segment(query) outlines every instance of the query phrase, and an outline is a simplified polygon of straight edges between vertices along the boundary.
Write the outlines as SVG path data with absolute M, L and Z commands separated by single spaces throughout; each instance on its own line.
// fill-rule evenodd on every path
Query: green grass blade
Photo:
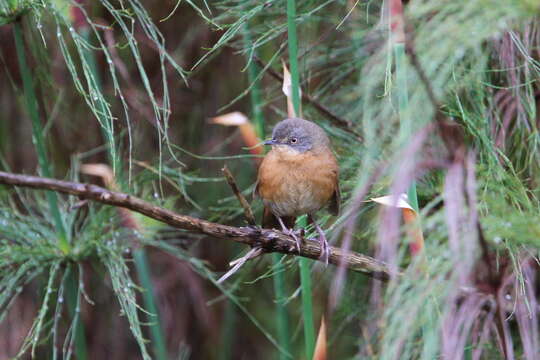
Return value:
M 73 328 L 73 336 L 75 347 L 75 352 L 77 360 L 88 360 L 86 339 L 84 327 L 81 321 L 80 312 L 80 304 L 81 290 L 78 283 L 76 267 L 72 265 L 66 280 L 66 298 L 68 311 L 70 316 L 73 320 L 74 327 Z
M 46 177 L 51 177 L 51 172 L 46 152 L 42 126 L 39 118 L 37 96 L 34 89 L 32 72 L 27 62 L 22 30 L 22 25 L 20 21 L 14 22 L 13 31 L 18 61 L 23 83 L 26 108 L 30 116 L 32 123 L 33 138 L 37 154 L 40 169 L 42 174 Z M 67 238 L 64 226 L 58 205 L 57 196 L 54 192 L 48 191 L 47 197 L 51 213 L 58 233 L 59 246 L 63 253 L 67 253 L 70 247 Z
M 302 299 L 303 316 L 306 359 L 312 359 L 315 345 L 315 334 L 313 318 L 312 290 L 310 272 L 310 261 L 306 258 L 299 258 Z
M 296 5 L 295 0 L 287 0 L 287 16 L 288 38 L 288 45 L 291 77 L 292 97 L 293 105 L 296 115 L 299 116 L 300 110 L 300 95 L 299 80 L 298 57 L 298 46 L 296 26 L 295 20 L 296 16 Z
M 40 169 L 42 174 L 46 177 L 51 177 L 51 172 L 46 152 L 44 134 L 39 117 L 37 96 L 33 84 L 33 78 L 31 70 L 26 59 L 26 52 L 24 44 L 21 21 L 14 22 L 14 37 L 19 65 L 23 82 L 26 107 L 32 122 L 32 126 L 33 138 L 37 154 Z M 75 350 L 78 359 L 84 360 L 87 359 L 87 349 L 84 332 L 84 327 L 79 320 L 79 300 L 77 281 L 73 278 L 72 280 L 68 279 L 67 289 L 68 303 L 68 309 L 75 323 L 74 333 L 75 345 Z M 70 245 L 68 241 L 64 223 L 61 216 L 56 193 L 52 192 L 47 192 L 47 198 L 55 226 L 58 237 L 59 247 L 64 254 L 68 253 L 70 249 Z
M 310 260 L 300 257 L 299 261 L 302 296 L 302 303 L 304 330 L 306 359 L 312 359 L 315 345 L 315 331 L 313 321 L 312 291 L 310 273 Z M 287 7 L 288 44 L 290 67 L 293 106 L 297 115 L 300 113 L 300 89 L 299 85 L 298 52 L 298 45 L 295 18 L 296 18 L 296 5 L 295 0 L 287 0 Z M 305 227 L 306 222 L 305 217 L 299 221 L 300 226 Z
M 102 124 L 101 129 L 103 135 L 107 142 L 108 150 L 108 157 L 116 177 L 118 177 L 117 172 L 121 172 L 120 158 L 117 154 L 115 146 L 114 131 L 112 119 L 107 119 L 107 111 L 105 102 L 105 98 L 100 96 L 96 101 L 98 110 L 95 115 L 99 118 L 99 123 Z M 101 79 L 101 75 L 98 70 L 95 55 L 91 48 L 84 48 L 82 51 L 82 56 L 88 65 L 89 71 L 92 75 L 92 83 L 89 87 L 97 89 L 101 94 L 102 88 Z M 82 28 L 80 32 L 81 36 L 87 43 L 91 44 L 91 37 L 92 33 L 89 28 Z
M 158 310 L 155 299 L 153 286 L 150 275 L 150 268 L 148 264 L 147 256 L 144 248 L 139 248 L 133 253 L 135 266 L 140 283 L 143 288 L 143 299 L 146 310 L 154 316 L 147 315 L 148 324 L 152 341 L 152 347 L 155 359 L 164 360 L 168 359 L 166 346 L 164 336 L 160 324 L 161 324 Z
M 286 305 L 283 303 L 286 296 L 286 284 L 284 276 L 283 265 L 281 262 L 281 255 L 276 253 L 272 254 L 273 266 L 275 272 L 273 276 L 274 291 L 276 303 L 276 322 L 278 334 L 278 340 L 283 349 L 290 353 L 291 353 L 290 342 L 289 320 Z M 282 360 L 289 359 L 284 352 L 279 352 L 279 359 Z
M 289 320 L 286 306 L 283 302 L 286 292 L 286 285 L 284 277 L 283 267 L 280 254 L 272 254 L 273 267 L 275 272 L 273 276 L 274 292 L 276 304 L 276 326 L 278 335 L 277 337 L 280 344 L 287 353 L 291 352 L 290 346 L 289 329 Z M 248 68 L 248 80 L 251 85 L 250 97 L 252 108 L 252 117 L 253 117 L 257 134 L 260 139 L 265 139 L 265 123 L 262 109 L 261 92 L 260 83 L 257 78 L 258 67 L 254 61 L 250 61 Z M 244 30 L 244 35 L 247 43 L 251 45 L 251 38 L 248 24 L 246 24 Z M 289 358 L 283 352 L 279 352 L 279 359 L 283 360 Z

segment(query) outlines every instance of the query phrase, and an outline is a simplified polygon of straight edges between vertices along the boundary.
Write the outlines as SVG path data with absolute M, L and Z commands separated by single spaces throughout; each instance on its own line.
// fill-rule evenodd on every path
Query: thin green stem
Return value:
M 168 359 L 166 346 L 162 330 L 160 324 L 161 324 L 158 309 L 156 304 L 154 291 L 150 275 L 150 268 L 148 264 L 147 256 L 144 248 L 138 248 L 134 253 L 134 261 L 139 281 L 143 289 L 143 300 L 147 311 L 154 315 L 147 315 L 147 321 L 149 325 L 150 333 L 152 340 L 152 346 L 155 358 L 160 360 L 164 360 Z
M 281 347 L 288 353 L 290 353 L 289 323 L 287 309 L 283 302 L 286 292 L 286 286 L 281 258 L 280 254 L 272 254 L 273 266 L 275 272 L 273 276 L 274 291 L 276 303 L 276 322 L 279 342 Z M 248 68 L 248 82 L 253 85 L 250 92 L 250 97 L 252 108 L 252 114 L 255 124 L 255 128 L 259 139 L 265 139 L 265 123 L 262 108 L 260 81 L 256 81 L 258 69 L 257 63 L 250 61 Z M 244 32 L 246 43 L 251 43 L 251 36 L 249 27 L 246 23 Z M 278 356 L 280 360 L 288 359 L 285 353 L 280 351 Z
M 282 255 L 275 253 L 272 254 L 273 266 L 275 272 L 273 278 L 274 291 L 276 304 L 276 320 L 278 335 L 278 339 L 281 346 L 287 353 L 291 353 L 290 345 L 289 330 L 289 320 L 286 305 L 283 303 L 286 297 L 286 285 L 284 275 L 284 267 L 281 261 Z M 282 360 L 289 359 L 284 352 L 279 351 L 279 359 Z
M 310 274 L 310 261 L 302 258 L 299 261 L 302 296 L 302 301 L 304 332 L 306 359 L 312 359 L 315 345 L 315 332 L 313 320 L 312 290 Z M 300 113 L 300 91 L 299 82 L 298 51 L 298 45 L 296 29 L 296 5 L 295 0 L 287 0 L 287 14 L 288 36 L 288 43 L 290 67 L 293 106 L 295 110 L 295 113 L 298 117 Z M 306 227 L 306 222 L 305 217 L 299 221 L 300 226 Z
M 14 37 L 19 65 L 23 82 L 24 92 L 26 107 L 32 122 L 32 131 L 33 141 L 36 149 L 39 167 L 42 174 L 47 177 L 51 177 L 51 172 L 46 151 L 44 135 L 39 116 L 37 96 L 34 88 L 32 72 L 27 63 L 21 21 L 14 22 Z M 75 348 L 77 358 L 83 360 L 87 359 L 86 343 L 83 324 L 79 321 L 78 302 L 78 290 L 77 281 L 72 271 L 67 281 L 67 286 L 68 308 L 71 315 L 75 322 L 74 332 Z M 47 192 L 47 197 L 49 206 L 58 236 L 59 242 L 59 247 L 63 253 L 67 254 L 70 249 L 60 211 L 56 193 L 52 192 Z
M 296 116 L 299 116 L 300 110 L 300 93 L 299 82 L 298 59 L 298 45 L 296 27 L 296 5 L 295 0 L 287 0 L 287 15 L 288 37 L 288 44 L 290 67 L 291 79 L 292 95 L 293 107 L 294 107 Z
M 32 135 L 37 154 L 38 162 L 40 170 L 43 176 L 48 177 L 52 176 L 47 156 L 43 131 L 39 116 L 37 96 L 33 84 L 33 78 L 31 70 L 27 62 L 22 30 L 22 25 L 20 21 L 15 21 L 13 29 L 14 37 L 20 72 L 22 77 L 26 107 L 32 122 Z M 56 193 L 48 191 L 46 195 L 51 213 L 58 235 L 59 247 L 64 254 L 68 253 L 70 248 L 65 229 L 58 204 Z
M 32 72 L 27 62 L 21 21 L 14 22 L 14 37 L 19 65 L 23 83 L 26 107 L 32 122 L 32 135 L 37 154 L 40 171 L 46 177 L 51 177 L 51 173 L 45 145 L 45 138 L 39 116 L 37 96 L 34 88 Z M 87 359 L 87 349 L 83 324 L 80 320 L 79 311 L 79 287 L 73 271 L 67 281 L 66 289 L 68 300 L 68 309 L 75 324 L 74 329 L 75 350 L 78 359 L 83 360 Z M 59 249 L 65 254 L 69 253 L 70 246 L 64 224 L 61 215 L 56 193 L 52 192 L 47 192 L 47 198 L 52 216 L 58 236 Z
M 141 248 L 134 252 L 134 261 L 138 277 L 143 290 L 143 300 L 146 310 L 155 315 L 148 319 L 150 335 L 152 340 L 152 346 L 155 358 L 159 360 L 167 360 L 167 353 L 164 334 L 160 325 L 159 317 L 151 279 L 151 274 L 146 255 L 145 250 Z M 107 142 L 109 150 L 108 152 L 109 160 L 115 171 L 116 177 L 121 177 L 121 172 L 120 159 L 115 151 L 114 130 L 111 122 L 108 121 L 104 115 L 100 114 L 106 114 L 104 101 L 100 98 L 98 102 L 100 122 L 103 126 L 101 127 L 103 135 Z M 98 70 L 95 55 L 93 51 L 89 49 L 85 49 L 83 53 L 85 60 L 88 64 L 92 76 L 93 86 L 96 90 L 101 91 L 101 76 Z M 89 28 L 83 28 L 80 32 L 82 37 L 88 42 L 91 43 L 91 32 Z
M 81 289 L 78 280 L 78 273 L 74 265 L 70 265 L 66 271 L 69 271 L 65 281 L 67 306 L 69 314 L 72 319 L 74 324 L 73 329 L 73 336 L 75 347 L 75 352 L 77 360 L 88 360 L 86 339 L 84 327 L 81 321 L 80 312 L 80 303 Z
M 304 326 L 305 349 L 306 353 L 306 359 L 312 359 L 315 345 L 315 333 L 313 317 L 312 290 L 310 272 L 310 263 L 311 261 L 305 258 L 300 258 L 299 260 L 302 297 L 302 302 Z
M 99 97 L 97 100 L 98 106 L 98 110 L 97 114 L 100 124 L 102 124 L 101 129 L 104 137 L 108 144 L 108 155 L 110 163 L 117 177 L 119 175 L 116 173 L 121 171 L 120 160 L 116 153 L 114 135 L 114 130 L 112 122 L 108 120 L 104 114 L 106 114 L 106 105 L 103 98 Z M 98 70 L 95 56 L 93 51 L 89 48 L 84 48 L 82 54 L 87 63 L 91 74 L 92 88 L 101 92 L 102 87 L 100 74 Z M 81 37 L 85 39 L 86 42 L 91 43 L 91 32 L 89 28 L 81 28 L 80 33 Z

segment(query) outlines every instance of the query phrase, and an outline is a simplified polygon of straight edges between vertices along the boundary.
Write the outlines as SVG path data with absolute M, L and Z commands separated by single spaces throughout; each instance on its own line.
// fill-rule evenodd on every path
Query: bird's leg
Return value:
M 282 231 L 286 234 L 292 237 L 296 242 L 298 252 L 300 253 L 301 241 L 300 239 L 294 231 L 293 229 L 290 229 L 286 226 L 281 218 L 282 217 L 276 216 L 281 227 L 282 227 Z
M 313 215 L 309 214 L 308 217 L 311 223 L 313 224 L 319 235 L 319 240 L 321 247 L 321 253 L 320 257 L 324 260 L 325 264 L 328 265 L 329 255 L 330 255 L 329 250 L 329 245 L 324 232 L 321 227 L 317 224 Z

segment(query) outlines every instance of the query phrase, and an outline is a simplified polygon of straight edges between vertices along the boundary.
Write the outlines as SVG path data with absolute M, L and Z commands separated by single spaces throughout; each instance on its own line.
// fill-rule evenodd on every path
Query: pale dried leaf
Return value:
M 240 112 L 232 112 L 226 114 L 211 118 L 210 121 L 211 123 L 218 124 L 226 126 L 239 126 L 243 124 L 245 124 L 249 122 L 249 120 L 247 116 Z
M 292 82 L 291 75 L 284 61 L 282 61 L 283 71 L 283 79 L 282 90 L 287 98 L 287 111 L 289 117 L 295 117 L 297 116 L 296 112 L 294 108 L 292 97 Z M 301 99 L 301 89 L 299 89 L 299 95 Z M 301 110 L 300 115 L 301 117 Z
M 421 252 L 424 246 L 424 239 L 422 229 L 418 222 L 419 216 L 412 206 L 409 203 L 407 194 L 403 193 L 398 196 L 387 196 L 372 198 L 371 201 L 387 206 L 402 209 L 402 214 L 404 222 L 407 226 L 407 232 L 412 241 L 410 244 L 410 250 L 412 255 L 415 255 Z
M 371 201 L 387 206 L 400 208 L 403 209 L 409 209 L 415 211 L 412 207 L 408 202 L 408 198 L 407 194 L 403 193 L 398 196 L 391 196 L 393 195 L 379 197 L 375 198 L 372 198 Z
M 290 73 L 284 61 L 282 61 L 283 71 L 283 79 L 282 90 L 285 95 L 288 99 L 292 97 L 292 92 L 291 90 L 292 86 L 292 82 Z
M 247 116 L 240 112 L 233 112 L 216 117 L 210 119 L 210 123 L 218 124 L 226 126 L 237 126 L 240 130 L 244 142 L 249 149 L 252 154 L 259 155 L 263 154 L 263 147 L 259 145 L 261 144 L 261 139 L 257 135 L 254 125 L 250 122 Z
M 117 190 L 117 186 L 115 181 L 114 174 L 110 166 L 106 164 L 96 163 L 82 164 L 80 170 L 83 174 L 94 176 L 101 177 L 105 185 L 105 187 L 111 190 Z M 132 212 L 124 208 L 116 208 L 120 216 L 122 226 L 128 228 L 138 230 L 142 228 Z
M 88 164 L 82 164 L 80 170 L 83 174 L 101 177 L 106 187 L 113 190 L 116 186 L 115 185 L 114 175 L 111 167 L 106 164 L 94 163 Z
M 320 326 L 316 344 L 316 346 L 314 351 L 313 360 L 326 360 L 327 358 L 327 343 L 326 328 L 326 324 L 324 316 L 323 316 L 321 320 L 321 324 Z

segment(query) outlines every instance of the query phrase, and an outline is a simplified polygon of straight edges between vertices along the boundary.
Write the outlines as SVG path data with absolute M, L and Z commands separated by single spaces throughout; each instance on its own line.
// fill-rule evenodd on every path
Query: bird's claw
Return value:
M 303 230 L 304 229 L 295 231 L 291 229 L 287 229 L 287 230 L 285 233 L 290 236 L 295 240 L 296 244 L 296 248 L 299 254 L 300 252 L 302 243 L 303 235 Z
M 316 223 L 315 225 L 316 229 L 319 234 L 319 242 L 321 247 L 321 251 L 320 258 L 324 260 L 325 265 L 328 265 L 330 253 L 329 245 L 324 232 Z
M 321 256 L 320 256 L 324 261 L 325 265 L 328 265 L 329 261 L 329 256 L 330 254 L 328 241 L 327 241 L 325 236 L 322 236 L 322 240 L 321 237 L 319 240 L 321 244 Z
M 302 240 L 304 236 L 304 229 L 299 229 L 301 230 L 294 231 L 294 229 L 289 229 L 284 223 L 280 217 L 277 217 L 279 223 L 282 228 L 282 232 L 285 234 L 290 236 L 295 240 L 298 253 L 300 253 L 301 250 Z

